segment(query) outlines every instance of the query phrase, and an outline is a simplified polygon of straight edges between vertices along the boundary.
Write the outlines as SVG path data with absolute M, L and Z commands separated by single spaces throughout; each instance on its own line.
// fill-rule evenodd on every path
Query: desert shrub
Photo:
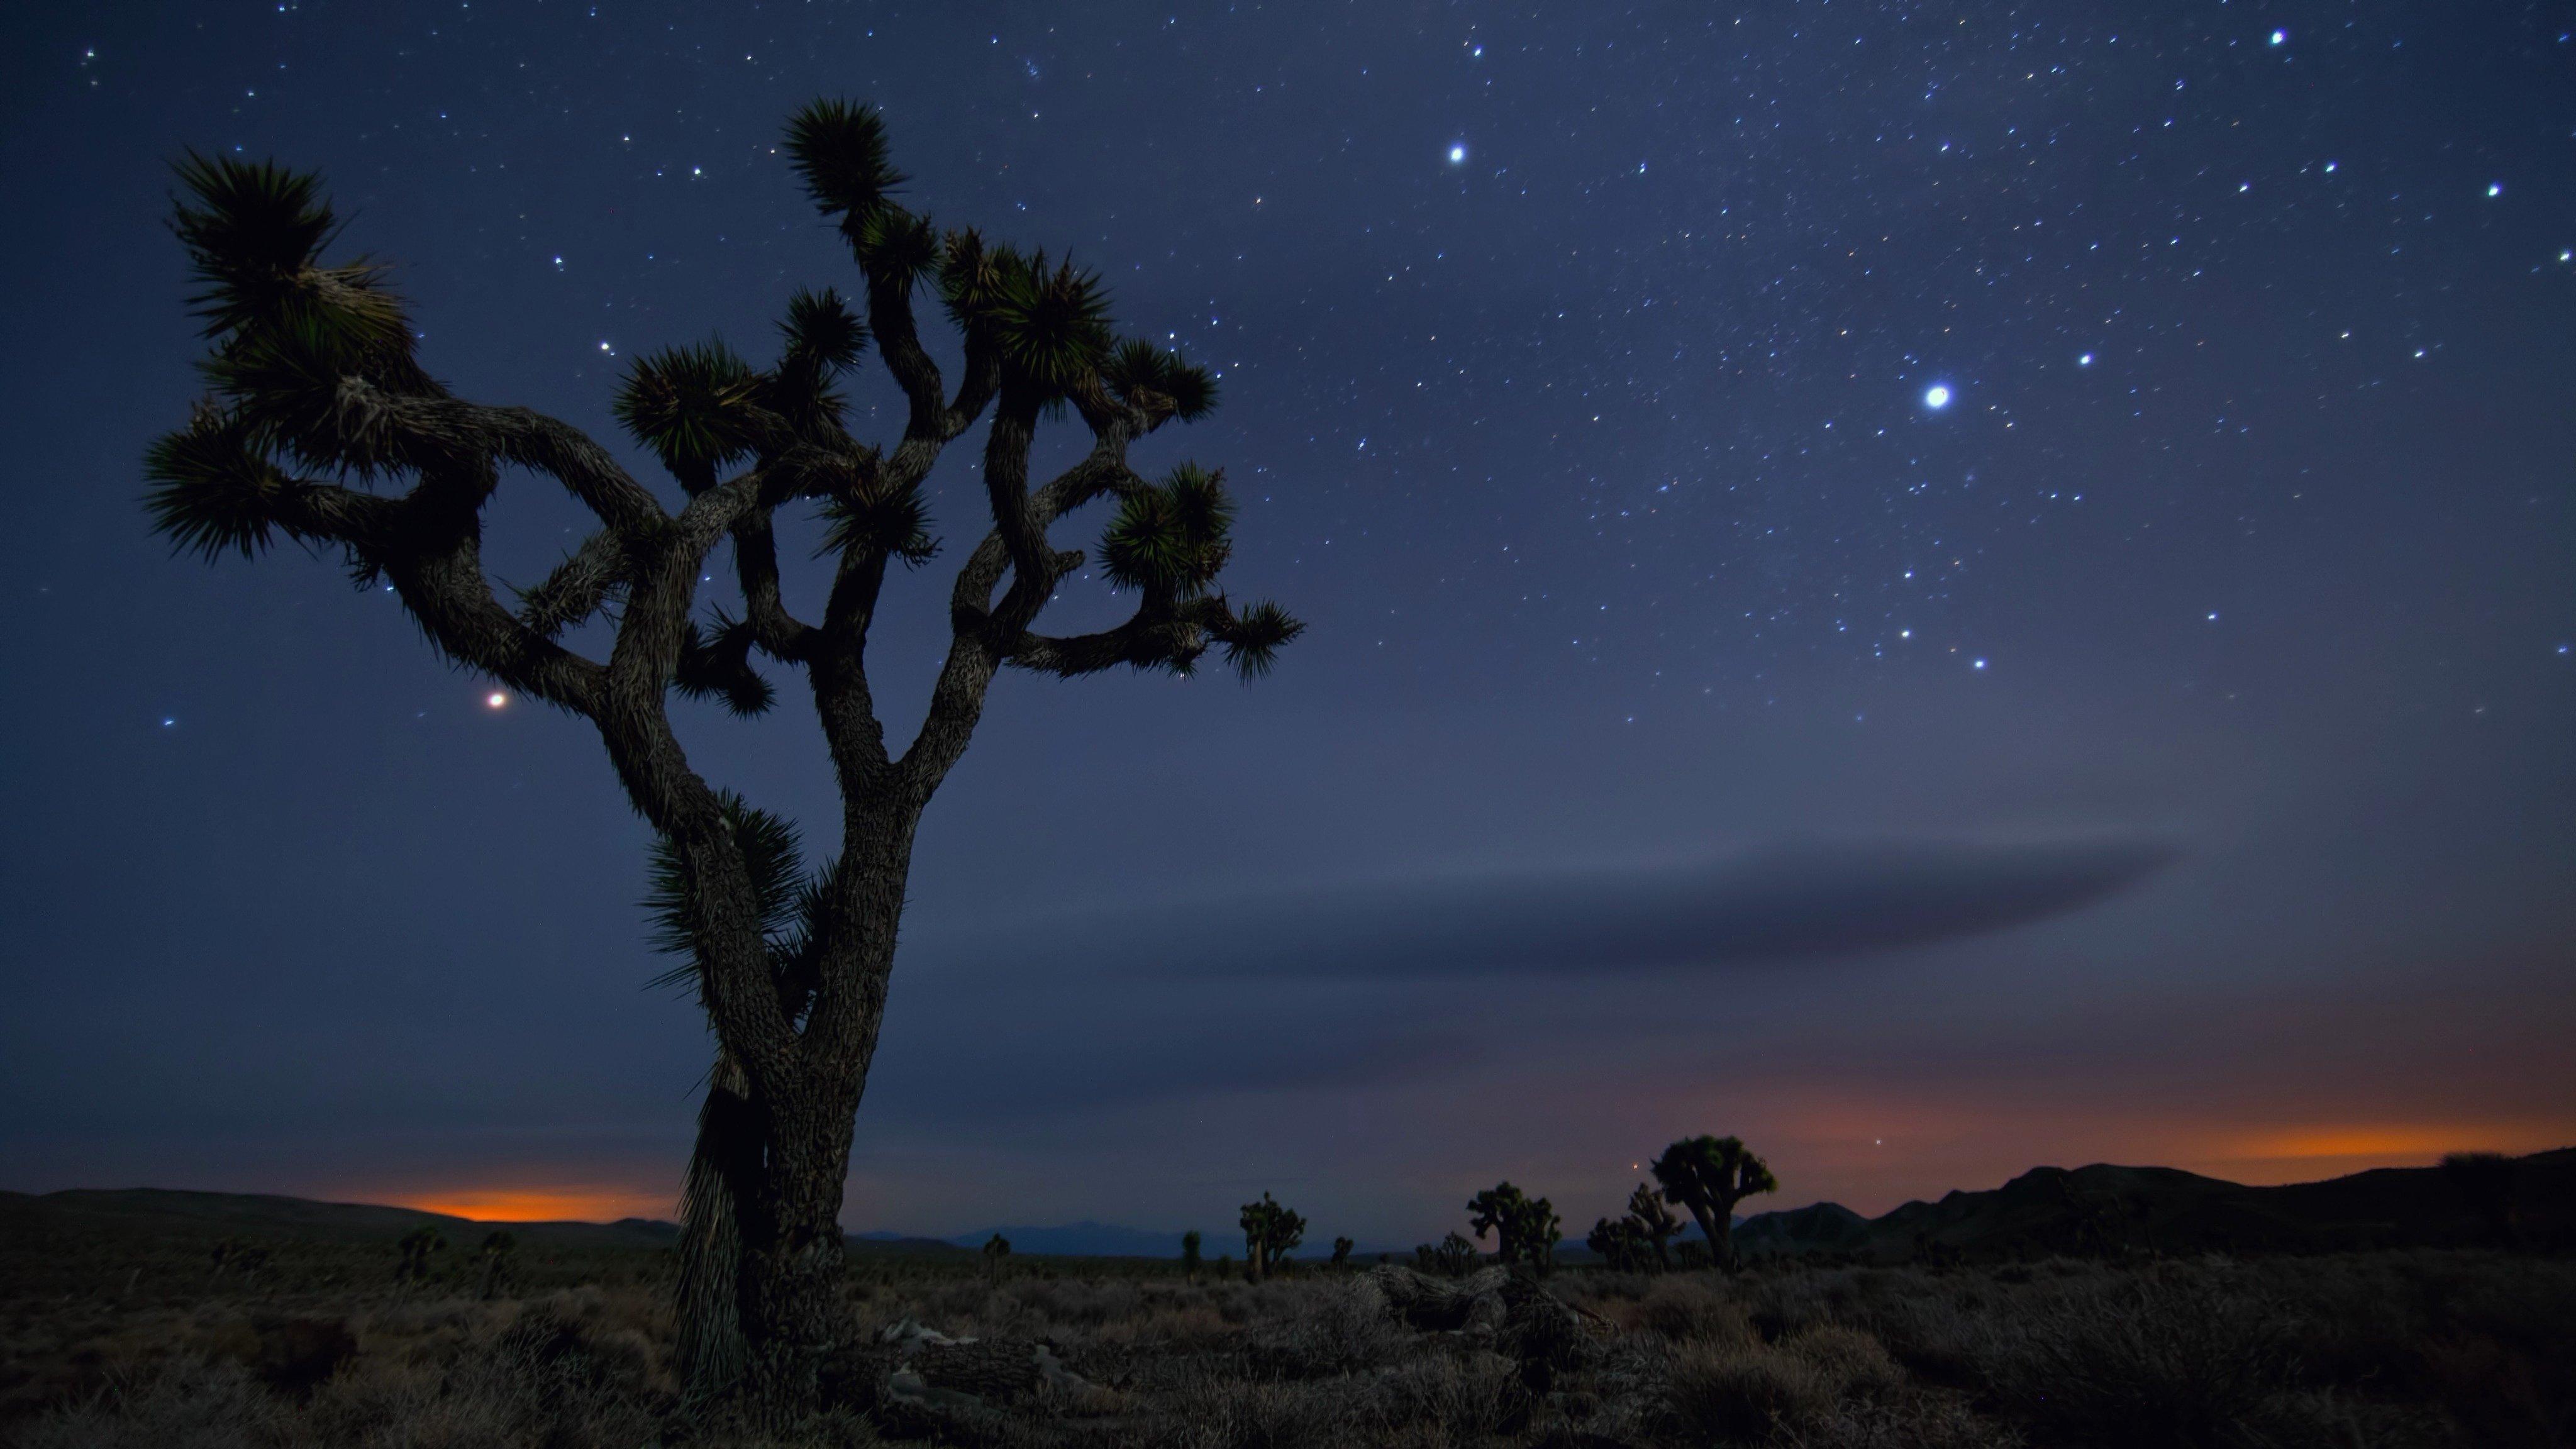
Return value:
M 1516 1365 L 1500 1355 L 1480 1352 L 1462 1355 L 1437 1355 L 1418 1358 L 1374 1378 L 1367 1401 L 1368 1417 L 1384 1429 L 1439 1427 L 1452 1439 L 1471 1440 L 1499 1433 L 1524 1411 L 1515 1379 Z
M 1814 1420 L 1783 1426 L 1772 1438 L 1778 1449 L 2021 1449 L 2026 1442 L 2016 1430 L 1979 1416 L 1955 1396 L 1920 1395 L 1898 1401 L 1842 1404 Z
M 1814 1363 L 1747 1337 L 1733 1342 L 1702 1339 L 1683 1344 L 1673 1352 L 1661 1400 L 1667 1433 L 1686 1442 L 1722 1445 L 1756 1445 L 1770 1442 L 1776 1435 L 1816 1425 L 1833 1412 L 1837 1402 L 1834 1381 Z
M 2275 1302 L 2207 1274 L 2168 1273 L 2094 1282 L 2077 1290 L 2024 1296 L 1994 1323 L 1980 1367 L 1999 1404 L 2055 1441 L 2069 1444 L 2177 1449 L 2240 1443 L 2266 1398 L 2287 1386 L 2293 1367 L 2289 1323 Z
M 94 1395 L 18 1426 L 9 1442 L 17 1449 L 251 1449 L 278 1442 L 287 1412 L 241 1364 L 200 1360 L 166 1363 L 139 1374 L 117 1376 Z
M 1679 1343 L 1696 1340 L 1733 1340 L 1749 1337 L 1752 1331 L 1744 1311 L 1715 1288 L 1695 1277 L 1666 1277 L 1657 1280 L 1640 1298 L 1635 1316 L 1637 1326 Z
M 1779 1350 L 1814 1367 L 1830 1383 L 1838 1397 L 1885 1397 L 1898 1391 L 1905 1384 L 1905 1374 L 1878 1339 L 1862 1329 L 1830 1324 L 1806 1328 L 1781 1341 Z
M 1251 1363 L 1285 1377 L 1310 1378 L 1389 1366 L 1410 1355 L 1416 1342 L 1414 1335 L 1395 1322 L 1378 1296 L 1362 1285 L 1337 1283 L 1308 1294 L 1305 1300 L 1275 1324 L 1266 1324 L 1254 1331 Z

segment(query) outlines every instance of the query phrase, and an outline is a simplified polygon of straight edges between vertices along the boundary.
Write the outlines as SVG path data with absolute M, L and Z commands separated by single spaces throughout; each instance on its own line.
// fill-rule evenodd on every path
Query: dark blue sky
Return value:
M 2576 4 L 1967 3 L 702 6 L 485 4 L 103 6 L 12 14 L 0 52 L 9 496 L 1 722 L 0 1184 L 245 1187 L 504 1209 L 668 1210 L 708 1044 L 686 1000 L 643 990 L 642 835 L 586 730 L 439 666 L 391 601 L 292 551 L 207 568 L 147 534 L 137 460 L 195 392 L 166 160 L 191 145 L 323 170 L 349 224 L 342 247 L 393 261 L 433 370 L 469 398 L 534 405 L 614 440 L 607 402 L 628 358 L 717 332 L 759 358 L 787 293 L 856 277 L 777 152 L 782 118 L 818 94 L 882 104 L 917 207 L 1100 268 L 1126 325 L 1222 370 L 1223 408 L 1139 453 L 1225 466 L 1245 503 L 1232 579 L 1312 622 L 1269 682 L 1009 678 L 930 817 L 846 1220 L 928 1232 L 1083 1217 L 1216 1229 L 1264 1188 L 1363 1239 L 1437 1234 L 1473 1189 L 1508 1175 L 1588 1223 L 1674 1135 L 1737 1131 L 1771 1156 L 1789 1203 L 1833 1196 L 1870 1211 L 2051 1161 L 2154 1160 L 2263 1180 L 2576 1136 Z M 693 758 L 758 801 L 819 822 L 832 806 L 819 740 L 792 708 L 748 725 L 691 707 Z M 898 592 L 875 653 L 891 725 L 916 721 L 944 626 L 939 564 Z M 503 491 L 488 556 L 531 582 L 575 534 L 570 505 L 526 483 Z M 962 459 L 939 479 L 942 533 L 967 534 L 981 490 Z M 899 416 L 873 371 L 862 408 Z

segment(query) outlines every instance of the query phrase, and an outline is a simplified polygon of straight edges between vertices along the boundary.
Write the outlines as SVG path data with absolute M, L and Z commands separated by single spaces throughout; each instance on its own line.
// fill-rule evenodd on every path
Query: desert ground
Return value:
M 1616 1273 L 1594 1266 L 1439 1277 L 1365 1255 L 1343 1270 L 1303 1263 L 1259 1284 L 1215 1263 L 1013 1258 L 997 1276 L 970 1255 L 854 1247 L 846 1288 L 853 1342 L 827 1375 L 833 1406 L 813 1421 L 765 1433 L 682 1397 L 669 1365 L 668 1250 L 604 1227 L 578 1237 L 525 1228 L 505 1253 L 450 1233 L 408 1273 L 392 1224 L 321 1232 L 39 1210 L 17 1197 L 0 1216 L 0 1442 L 34 1449 L 364 1445 L 395 1449 L 673 1445 L 1264 1446 L 1764 1446 L 1998 1449 L 2002 1446 L 2553 1446 L 2576 1442 L 2576 1256 L 2437 1247 L 2251 1255 L 2142 1251 L 1871 1264 L 1817 1255 L 1756 1259 L 1740 1272 Z

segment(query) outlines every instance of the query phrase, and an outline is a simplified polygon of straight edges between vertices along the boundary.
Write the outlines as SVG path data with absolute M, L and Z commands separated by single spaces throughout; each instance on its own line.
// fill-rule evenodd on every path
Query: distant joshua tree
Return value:
M 1337 1236 L 1334 1240 L 1329 1265 L 1333 1269 L 1347 1269 L 1355 1244 L 1351 1238 Z
M 1182 1237 L 1181 1248 L 1181 1262 L 1185 1277 L 1189 1281 L 1195 1282 L 1202 1266 L 1202 1234 L 1194 1229 L 1185 1232 Z
M 1464 1277 L 1483 1265 L 1484 1255 L 1474 1241 L 1452 1230 L 1438 1245 L 1420 1244 L 1414 1251 L 1416 1266 L 1422 1272 L 1454 1277 Z
M 1654 1265 L 1658 1270 L 1669 1269 L 1671 1262 L 1667 1244 L 1680 1231 L 1681 1223 L 1653 1187 L 1641 1182 L 1633 1191 L 1627 1205 L 1627 1220 L 1635 1224 L 1638 1232 L 1651 1246 Z
M 1004 1236 L 996 1231 L 982 1248 L 988 1282 L 997 1286 L 1001 1278 L 1004 1262 L 1012 1252 L 1011 1244 Z
M 1586 1239 L 1586 1247 L 1601 1256 L 1613 1271 L 1626 1272 L 1646 1271 L 1656 1266 L 1656 1258 L 1634 1219 L 1623 1216 L 1617 1219 L 1599 1218 Z
M 1247 1277 L 1255 1282 L 1266 1278 L 1301 1241 L 1307 1223 L 1300 1215 L 1276 1203 L 1266 1191 L 1259 1201 L 1243 1205 L 1239 1222 L 1247 1241 Z
M 481 1245 L 480 1254 L 482 1273 L 479 1297 L 486 1300 L 494 1299 L 515 1276 L 515 1237 L 506 1230 L 495 1230 L 486 1236 Z
M 246 1280 L 258 1274 L 268 1264 L 269 1249 L 239 1238 L 227 1238 L 218 1243 L 211 1252 L 212 1270 L 209 1282 L 220 1281 L 229 1271 Z
M 1561 1237 L 1561 1221 L 1547 1198 L 1530 1198 L 1506 1180 L 1477 1194 L 1467 1205 L 1471 1229 L 1479 1240 L 1490 1233 L 1497 1237 L 1499 1258 L 1506 1264 L 1520 1263 L 1542 1273 L 1552 1268 L 1554 1248 Z
M 1688 1211 L 1701 1228 L 1716 1266 L 1731 1271 L 1739 1262 L 1731 1234 L 1733 1208 L 1746 1196 L 1776 1191 L 1778 1184 L 1770 1169 L 1737 1138 L 1702 1135 L 1672 1143 L 1650 1167 L 1665 1200 Z
M 2520 1168 L 2516 1160 L 2495 1152 L 2465 1152 L 2446 1155 L 2441 1164 L 2442 1173 L 2470 1208 L 2482 1218 L 2489 1240 L 2499 1247 L 2516 1247 L 2520 1239 L 2519 1184 Z
M 876 110 L 822 100 L 792 117 L 784 148 L 813 202 L 851 248 L 862 284 L 862 312 L 828 289 L 788 299 L 776 361 L 757 367 L 716 341 L 640 355 L 613 400 L 617 418 L 669 475 L 667 487 L 634 478 L 607 448 L 556 418 L 463 398 L 423 368 L 405 305 L 371 261 L 322 259 L 340 229 L 315 176 L 228 157 L 187 156 L 172 225 L 192 261 L 208 391 L 185 425 L 151 445 L 145 465 L 155 526 L 187 552 L 255 555 L 280 540 L 341 559 L 354 582 L 390 593 L 444 658 L 594 726 L 617 779 L 658 840 L 653 895 L 664 946 L 681 954 L 718 1046 L 684 1198 L 681 1367 L 695 1393 L 747 1388 L 766 1418 L 816 1403 L 820 1363 L 840 1334 L 841 1207 L 854 1122 L 882 1024 L 918 820 L 970 741 L 1002 669 L 1065 679 L 1125 667 L 1190 673 L 1213 648 L 1248 681 L 1303 627 L 1272 603 L 1236 604 L 1221 587 L 1235 509 L 1220 474 L 1185 463 L 1151 481 L 1129 465 L 1133 443 L 1214 407 L 1213 376 L 1147 341 L 1118 339 L 1097 275 L 908 210 Z M 708 782 L 687 759 L 671 717 L 674 693 L 759 715 L 777 698 L 756 659 L 804 677 L 842 804 L 822 861 L 807 865 L 794 827 Z M 989 414 L 976 487 L 986 513 L 944 599 L 949 641 L 917 735 L 889 744 L 866 657 L 884 583 L 934 556 L 924 486 L 936 461 Z M 597 524 L 550 574 L 519 589 L 498 582 L 483 559 L 487 512 L 502 484 L 532 478 L 560 486 Z M 838 380 L 872 343 L 906 405 L 901 439 L 879 448 L 852 437 Z M 831 577 L 819 617 L 789 611 L 775 521 L 788 508 L 818 515 Z M 1136 600 L 1123 623 L 1069 636 L 1037 632 L 1040 613 L 1086 569 Z M 1040 422 L 1078 420 L 1088 451 L 1052 480 L 1030 477 Z M 926 291 L 957 328 L 954 388 L 920 336 L 915 310 Z M 1050 530 L 1090 504 L 1112 509 L 1095 552 L 1058 548 Z M 734 605 L 701 609 L 700 583 L 723 576 Z
M 407 1285 L 425 1282 L 430 1275 L 430 1260 L 432 1255 L 445 1250 L 446 1242 L 442 1234 L 433 1226 L 424 1224 L 415 1228 L 398 1241 L 397 1281 Z

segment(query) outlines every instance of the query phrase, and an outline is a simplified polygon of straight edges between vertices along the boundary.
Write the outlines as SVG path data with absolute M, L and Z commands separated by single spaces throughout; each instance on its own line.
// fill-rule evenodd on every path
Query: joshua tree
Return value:
M 493 1299 L 513 1275 L 515 1247 L 515 1237 L 505 1230 L 496 1230 L 486 1236 L 481 1245 L 480 1253 L 483 1269 L 479 1296 L 486 1300 Z
M 1010 1242 L 997 1231 L 981 1249 L 989 1283 L 998 1285 L 1002 1273 L 1004 1261 L 1012 1252 Z
M 424 1224 L 415 1228 L 397 1242 L 399 1257 L 396 1276 L 399 1283 L 413 1284 L 425 1281 L 430 1273 L 430 1257 L 446 1248 L 446 1243 L 442 1234 L 434 1227 Z
M 1650 1166 L 1665 1201 L 1685 1208 L 1700 1226 L 1716 1265 L 1730 1271 L 1738 1264 L 1731 1233 L 1733 1207 L 1745 1197 L 1777 1190 L 1777 1180 L 1760 1158 L 1747 1151 L 1739 1138 L 1701 1135 L 1672 1143 Z
M 239 1238 L 227 1238 L 218 1243 L 211 1252 L 212 1268 L 210 1282 L 220 1280 L 229 1269 L 245 1279 L 255 1276 L 265 1267 L 269 1256 L 268 1249 Z
M 2519 1165 L 2514 1159 L 2495 1152 L 2465 1152 L 2446 1155 L 2441 1162 L 2442 1173 L 2466 1203 L 2483 1219 L 2489 1239 L 2497 1246 L 2511 1248 L 2519 1243 Z
M 1659 1271 L 1670 1268 L 1669 1242 L 1682 1225 L 1653 1187 L 1641 1182 L 1632 1193 L 1627 1205 L 1627 1220 L 1635 1224 L 1639 1233 L 1651 1247 L 1654 1267 Z
M 1256 1281 L 1265 1278 L 1301 1241 L 1307 1223 L 1300 1215 L 1278 1204 L 1265 1192 L 1259 1201 L 1243 1205 L 1239 1222 L 1247 1240 L 1247 1276 Z
M 1602 1257 L 1612 1270 L 1624 1272 L 1642 1271 L 1653 1266 L 1656 1260 L 1635 1219 L 1623 1216 L 1617 1219 L 1600 1218 L 1586 1238 L 1586 1246 Z
M 784 143 L 808 194 L 852 249 L 865 317 L 830 289 L 788 300 L 775 362 L 757 367 L 716 341 L 649 354 L 632 365 L 614 401 L 619 420 L 669 473 L 669 486 L 648 485 L 574 427 L 526 409 L 469 402 L 423 369 L 403 304 L 370 262 L 323 260 L 339 228 L 315 176 L 228 158 L 187 157 L 173 225 L 194 266 L 209 395 L 147 454 L 148 503 L 160 531 L 188 552 L 255 555 L 280 539 L 342 558 L 354 580 L 390 591 L 444 658 L 595 726 L 614 774 L 659 841 L 655 904 L 713 1029 L 718 1053 L 684 1196 L 683 1361 L 700 1392 L 747 1384 L 773 1414 L 813 1401 L 846 1250 L 838 1223 L 855 1115 L 879 1037 L 917 821 L 969 742 L 1003 668 L 1064 679 L 1127 666 L 1187 673 L 1213 648 L 1249 681 L 1302 627 L 1273 604 L 1236 605 L 1219 587 L 1234 510 L 1220 475 L 1185 463 L 1153 482 L 1130 468 L 1132 444 L 1215 403 L 1211 374 L 1145 342 L 1118 340 L 1096 275 L 954 229 L 903 206 L 879 115 L 869 107 L 825 100 L 793 116 Z M 808 867 L 789 824 L 712 785 L 689 764 L 670 716 L 674 692 L 757 715 L 776 701 L 757 660 L 804 675 L 842 805 L 824 860 Z M 977 526 L 945 600 L 950 640 L 917 735 L 890 743 L 873 697 L 866 652 L 885 580 L 933 557 L 924 485 L 934 464 L 986 414 Z M 521 589 L 498 586 L 482 559 L 484 513 L 507 474 L 561 485 L 598 525 L 548 576 Z M 881 449 L 853 438 L 835 382 L 871 343 L 907 407 L 902 437 Z M 792 507 L 819 514 L 831 579 L 820 615 L 801 619 L 785 603 L 775 518 Z M 1040 613 L 1085 568 L 1137 601 L 1114 628 L 1062 636 L 1037 632 Z M 1053 479 L 1031 480 L 1032 443 L 1041 421 L 1066 415 L 1088 431 L 1088 453 Z M 916 303 L 927 290 L 957 328 L 962 367 L 947 379 L 918 333 Z M 1104 499 L 1113 510 L 1095 554 L 1057 547 L 1050 529 Z M 701 575 L 724 576 L 734 607 L 700 610 Z
M 1422 1244 L 1415 1249 L 1416 1267 L 1424 1272 L 1456 1277 L 1462 1277 L 1473 1272 L 1483 1264 L 1483 1254 L 1474 1241 L 1452 1230 L 1438 1245 Z
M 1547 1198 L 1528 1198 L 1521 1190 L 1506 1181 L 1477 1194 L 1467 1205 L 1474 1234 L 1480 1239 L 1492 1232 L 1498 1240 L 1498 1257 L 1505 1263 L 1523 1263 L 1542 1273 L 1552 1266 L 1554 1246 L 1561 1237 L 1561 1222 Z
M 1186 1280 L 1194 1282 L 1202 1266 L 1202 1234 L 1194 1229 L 1185 1232 L 1182 1237 L 1181 1250 L 1181 1262 Z
M 1329 1266 L 1335 1269 L 1344 1269 L 1348 1267 L 1355 1244 L 1349 1237 L 1338 1236 L 1334 1239 Z

